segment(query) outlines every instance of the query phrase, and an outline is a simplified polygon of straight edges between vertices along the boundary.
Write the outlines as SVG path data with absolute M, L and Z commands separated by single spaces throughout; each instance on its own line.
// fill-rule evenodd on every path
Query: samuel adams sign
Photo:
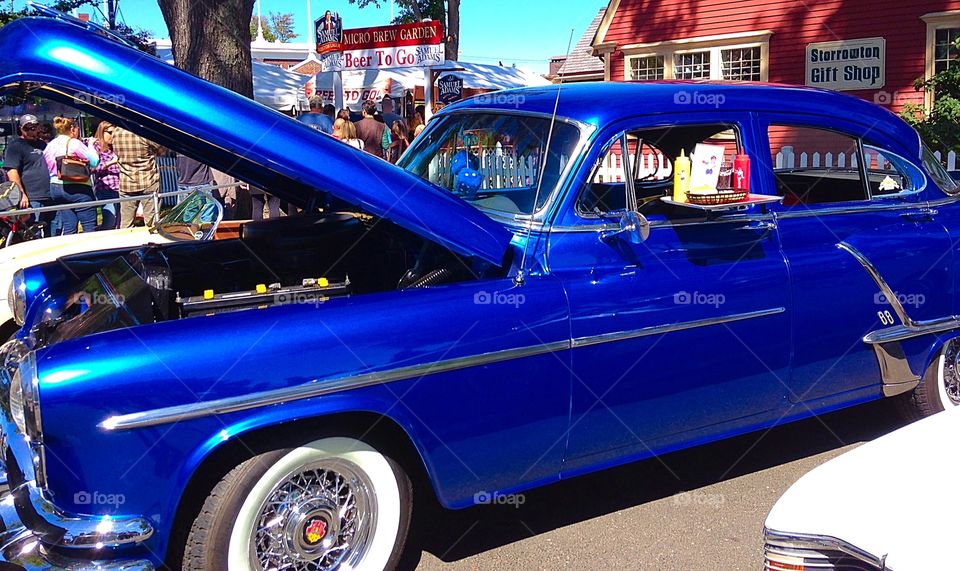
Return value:
M 450 74 L 440 78 L 437 82 L 438 92 L 438 99 L 440 103 L 449 104 L 459 101 L 463 98 L 463 78 Z

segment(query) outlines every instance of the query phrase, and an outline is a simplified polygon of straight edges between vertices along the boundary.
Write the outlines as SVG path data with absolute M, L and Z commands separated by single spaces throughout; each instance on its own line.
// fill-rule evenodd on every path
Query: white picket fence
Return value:
M 662 180 L 668 178 L 673 174 L 668 161 L 659 153 L 649 153 L 641 156 L 639 168 L 639 178 L 643 179 L 651 177 L 656 180 Z M 594 182 L 623 182 L 623 164 L 622 155 L 608 153 L 601 162 L 594 176 Z M 636 164 L 636 154 L 630 154 L 630 165 Z
M 940 151 L 936 151 L 933 153 L 935 157 L 945 165 L 948 171 L 953 171 L 957 170 L 957 153 L 954 151 L 949 151 L 946 155 L 946 161 L 944 164 L 943 157 L 943 153 Z
M 504 152 L 498 149 L 487 149 L 478 154 L 470 153 L 479 159 L 479 166 L 478 171 L 483 178 L 482 189 L 516 188 L 533 185 L 537 175 L 538 163 L 537 157 L 531 155 L 525 156 L 518 156 L 514 153 Z M 431 170 L 443 186 L 451 188 L 453 183 L 452 160 L 455 153 L 438 153 L 435 157 Z
M 783 146 L 775 156 L 775 169 L 782 169 L 806 168 L 811 167 L 816 168 L 820 167 L 829 168 L 856 168 L 858 164 L 857 152 L 851 152 L 849 157 L 845 154 L 824 153 L 816 152 L 811 153 L 803 152 L 797 155 L 792 146 Z M 868 164 L 874 164 L 876 160 L 874 156 L 867 152 Z
M 797 155 L 792 146 L 784 146 L 775 156 L 775 168 L 780 169 L 804 168 L 813 167 L 835 168 L 857 167 L 857 156 L 855 152 L 850 153 L 849 160 L 845 154 L 822 153 L 817 152 L 811 153 L 803 152 Z M 866 151 L 865 156 L 868 168 L 882 170 L 890 168 L 886 161 L 880 153 Z M 935 151 L 934 155 L 950 171 L 957 171 L 957 153 L 953 151 L 946 152 L 946 162 L 943 158 L 944 154 L 940 151 Z
M 494 189 L 534 187 L 541 167 L 538 154 L 518 155 L 512 151 L 499 148 L 488 148 L 479 152 L 471 150 L 471 156 L 480 162 L 477 169 L 483 179 L 481 189 Z M 431 179 L 448 188 L 452 188 L 453 182 L 452 161 L 456 153 L 442 152 L 435 156 L 431 165 Z M 561 154 L 557 168 L 562 172 L 570 158 Z M 547 168 L 554 168 L 551 160 Z M 471 167 L 478 165 L 472 163 Z

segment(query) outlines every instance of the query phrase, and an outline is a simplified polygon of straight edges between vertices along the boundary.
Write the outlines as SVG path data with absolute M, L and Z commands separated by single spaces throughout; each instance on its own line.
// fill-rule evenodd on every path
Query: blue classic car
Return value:
M 567 85 L 496 93 L 448 106 L 417 137 L 398 168 L 71 22 L 24 18 L 0 31 L 0 86 L 5 92 L 62 100 L 216 166 L 307 210 L 303 216 L 246 224 L 237 240 L 183 243 L 77 255 L 21 272 L 10 295 L 21 332 L 1 349 L 0 421 L 11 495 L 2 502 L 2 558 L 30 569 L 381 569 L 395 566 L 403 551 L 413 511 L 434 501 L 449 509 L 511 501 L 523 489 L 888 396 L 917 417 L 960 403 L 957 274 L 960 210 L 957 185 L 906 124 L 878 106 L 830 92 L 784 86 L 682 83 Z

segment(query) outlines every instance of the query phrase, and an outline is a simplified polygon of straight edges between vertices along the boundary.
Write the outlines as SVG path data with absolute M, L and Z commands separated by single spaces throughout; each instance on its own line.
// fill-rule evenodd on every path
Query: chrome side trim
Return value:
M 776 222 L 776 217 L 772 214 L 745 214 L 741 215 L 725 215 L 718 218 L 702 220 L 698 219 L 687 222 L 678 223 L 668 220 L 650 220 L 650 229 L 662 228 L 666 229 L 680 227 L 723 224 L 730 224 L 759 221 L 764 222 Z M 555 225 L 548 228 L 551 232 L 576 233 L 601 233 L 620 229 L 618 223 L 608 223 L 598 224 L 596 219 L 584 219 L 585 223 L 581 225 Z
M 947 197 L 941 198 L 933 200 L 927 202 L 927 206 L 933 208 L 941 206 L 953 205 L 960 201 L 960 197 L 954 196 L 949 196 Z
M 785 312 L 785 307 L 778 307 L 769 309 L 730 315 L 674 324 L 669 324 L 654 326 L 633 330 L 609 333 L 592 336 L 574 338 L 571 347 L 576 348 L 661 334 L 689 329 L 709 326 L 768 316 Z
M 108 417 L 98 425 L 105 430 L 123 430 L 146 427 L 215 415 L 224 414 L 309 398 L 434 374 L 447 372 L 576 348 L 713 325 L 778 314 L 785 311 L 784 306 L 770 309 L 674 324 L 669 324 L 553 342 L 540 345 L 509 349 L 392 369 L 313 382 L 279 389 L 203 402 L 192 403 Z
M 893 571 L 885 562 L 886 556 L 878 557 L 845 541 L 834 537 L 821 535 L 796 533 L 785 533 L 764 527 L 765 551 L 768 547 L 804 550 L 810 550 L 827 549 L 841 552 L 849 556 L 874 566 L 880 571 Z
M 211 401 L 193 403 L 110 417 L 99 424 L 104 430 L 120 430 L 138 428 L 214 415 L 234 412 L 297 400 L 302 400 L 341 391 L 355 389 L 429 375 L 565 350 L 571 348 L 568 340 L 545 344 L 505 350 L 380 371 L 313 382 L 280 389 L 265 391 L 237 397 L 228 397 Z
M 912 327 L 913 322 L 906 312 L 899 300 L 892 289 L 885 281 L 878 271 L 866 257 L 854 247 L 844 242 L 839 242 L 836 247 L 849 253 L 861 264 L 878 286 L 897 315 L 905 326 Z
M 930 321 L 911 322 L 913 325 L 900 325 L 877 330 L 869 333 L 862 338 L 864 342 L 870 344 L 881 344 L 904 340 L 924 335 L 940 333 L 960 328 L 960 316 L 950 316 Z
M 777 212 L 778 219 L 785 219 L 809 217 L 817 217 L 878 211 L 886 211 L 909 210 L 922 208 L 926 204 L 918 202 L 914 202 L 893 204 L 887 204 L 873 202 L 861 205 L 831 208 L 797 210 L 783 211 Z
M 863 337 L 864 342 L 872 345 L 890 343 L 924 335 L 944 332 L 960 328 L 960 316 L 950 316 L 933 320 L 919 321 L 914 321 L 907 313 L 893 291 L 876 269 L 865 256 L 856 249 L 848 244 L 840 242 L 837 247 L 851 254 L 864 268 L 875 282 L 900 320 L 902 324 L 870 332 Z

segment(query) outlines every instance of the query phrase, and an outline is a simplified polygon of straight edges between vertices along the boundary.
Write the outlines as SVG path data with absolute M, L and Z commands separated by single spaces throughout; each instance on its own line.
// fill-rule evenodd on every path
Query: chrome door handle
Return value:
M 758 221 L 754 222 L 751 222 L 743 226 L 736 228 L 736 230 L 741 231 L 768 232 L 776 229 L 776 223 L 769 221 Z
M 928 207 L 924 207 L 919 209 L 901 213 L 901 217 L 913 220 L 928 219 L 927 220 L 931 219 L 938 214 L 938 210 Z

